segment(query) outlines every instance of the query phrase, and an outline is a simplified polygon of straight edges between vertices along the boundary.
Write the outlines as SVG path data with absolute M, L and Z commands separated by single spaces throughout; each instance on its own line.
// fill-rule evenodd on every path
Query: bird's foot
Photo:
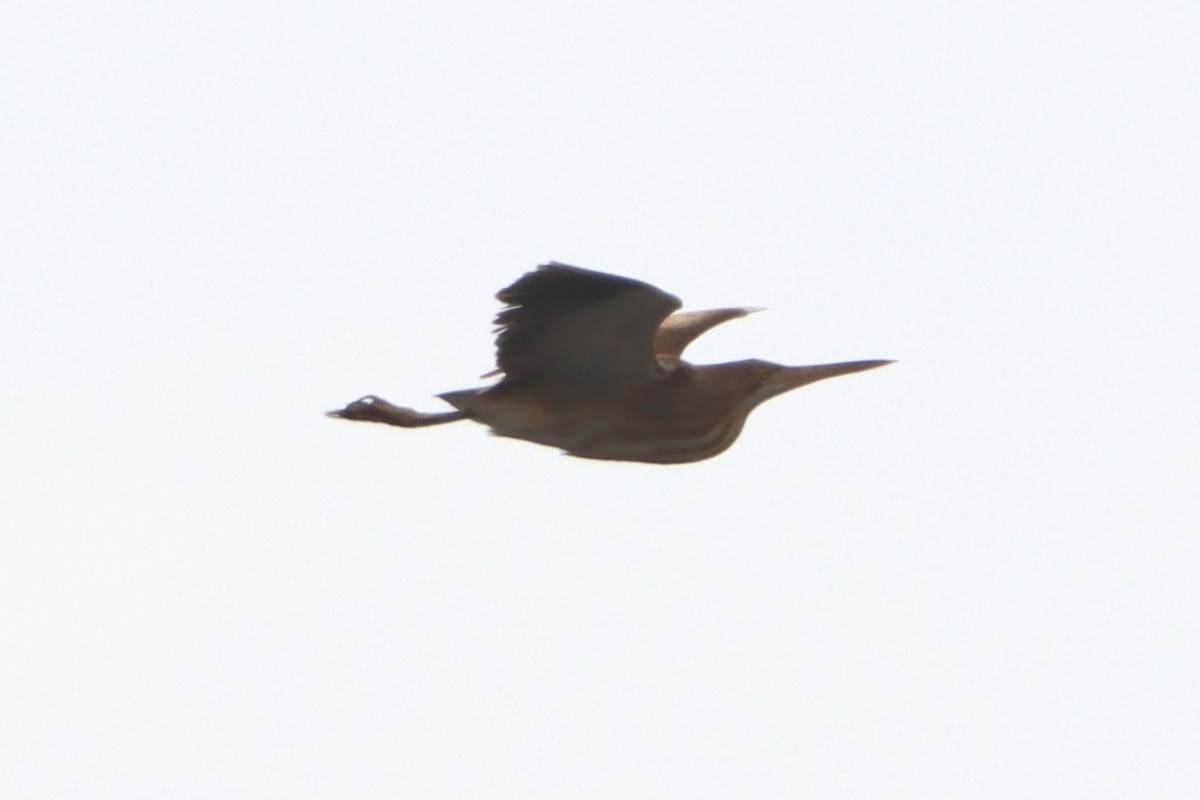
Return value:
M 396 406 L 385 400 L 373 395 L 367 395 L 349 404 L 343 409 L 327 412 L 327 416 L 343 419 L 374 422 L 408 428 L 421 427 L 459 420 L 466 417 L 460 412 L 451 412 L 436 414 L 422 413 L 410 408 Z

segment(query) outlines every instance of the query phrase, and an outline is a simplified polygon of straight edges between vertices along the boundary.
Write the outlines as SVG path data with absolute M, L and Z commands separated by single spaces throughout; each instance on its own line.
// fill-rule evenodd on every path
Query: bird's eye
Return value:
M 765 380 L 768 376 L 771 371 L 764 367 L 757 367 L 755 370 L 755 374 L 759 380 Z

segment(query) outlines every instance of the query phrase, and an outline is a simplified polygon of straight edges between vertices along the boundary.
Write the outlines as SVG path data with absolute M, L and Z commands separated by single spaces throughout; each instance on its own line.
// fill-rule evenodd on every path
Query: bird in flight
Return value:
M 723 452 L 737 439 L 750 412 L 766 400 L 815 381 L 888 365 L 891 360 L 868 360 L 808 366 L 787 366 L 755 359 L 708 365 L 693 365 L 680 358 L 688 343 L 714 326 L 760 309 L 727 308 L 682 312 L 680 299 L 651 285 L 632 279 L 553 262 L 526 274 L 495 296 L 507 306 L 496 316 L 497 369 L 486 376 L 504 375 L 495 385 L 439 394 L 455 411 L 426 414 L 367 395 L 328 416 L 412 428 L 469 420 L 489 426 L 494 434 L 551 446 L 583 458 L 668 464 L 701 461 Z

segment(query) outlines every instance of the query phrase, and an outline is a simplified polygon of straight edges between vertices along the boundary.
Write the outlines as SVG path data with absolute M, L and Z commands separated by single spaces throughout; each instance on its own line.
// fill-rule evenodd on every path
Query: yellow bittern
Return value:
M 751 308 L 727 308 L 675 313 L 682 305 L 677 297 L 637 280 L 552 262 L 528 273 L 495 296 L 508 306 L 497 315 L 497 370 L 484 377 L 501 374 L 505 377 L 492 386 L 444 393 L 438 396 L 458 410 L 441 413 L 422 413 L 367 395 L 328 416 L 407 427 L 421 427 L 469 419 L 489 426 L 494 434 L 554 446 L 578 457 L 668 464 L 701 461 L 723 452 L 737 439 L 750 412 L 765 400 L 816 381 L 883 366 L 891 360 L 873 360 L 791 367 L 760 360 L 695 366 L 680 359 L 689 342 L 717 324 L 756 311 Z

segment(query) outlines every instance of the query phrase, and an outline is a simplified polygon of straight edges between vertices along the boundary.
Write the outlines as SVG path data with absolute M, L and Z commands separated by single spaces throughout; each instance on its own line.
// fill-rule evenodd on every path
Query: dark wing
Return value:
M 678 358 L 689 343 L 715 325 L 762 310 L 758 308 L 724 308 L 707 310 L 674 313 L 663 321 L 655 336 L 655 351 L 657 355 Z
M 497 365 L 511 381 L 586 382 L 601 385 L 652 380 L 661 375 L 654 351 L 654 336 L 664 318 L 681 306 L 679 299 L 641 281 L 552 262 L 528 273 L 495 296 L 508 306 L 497 315 Z

